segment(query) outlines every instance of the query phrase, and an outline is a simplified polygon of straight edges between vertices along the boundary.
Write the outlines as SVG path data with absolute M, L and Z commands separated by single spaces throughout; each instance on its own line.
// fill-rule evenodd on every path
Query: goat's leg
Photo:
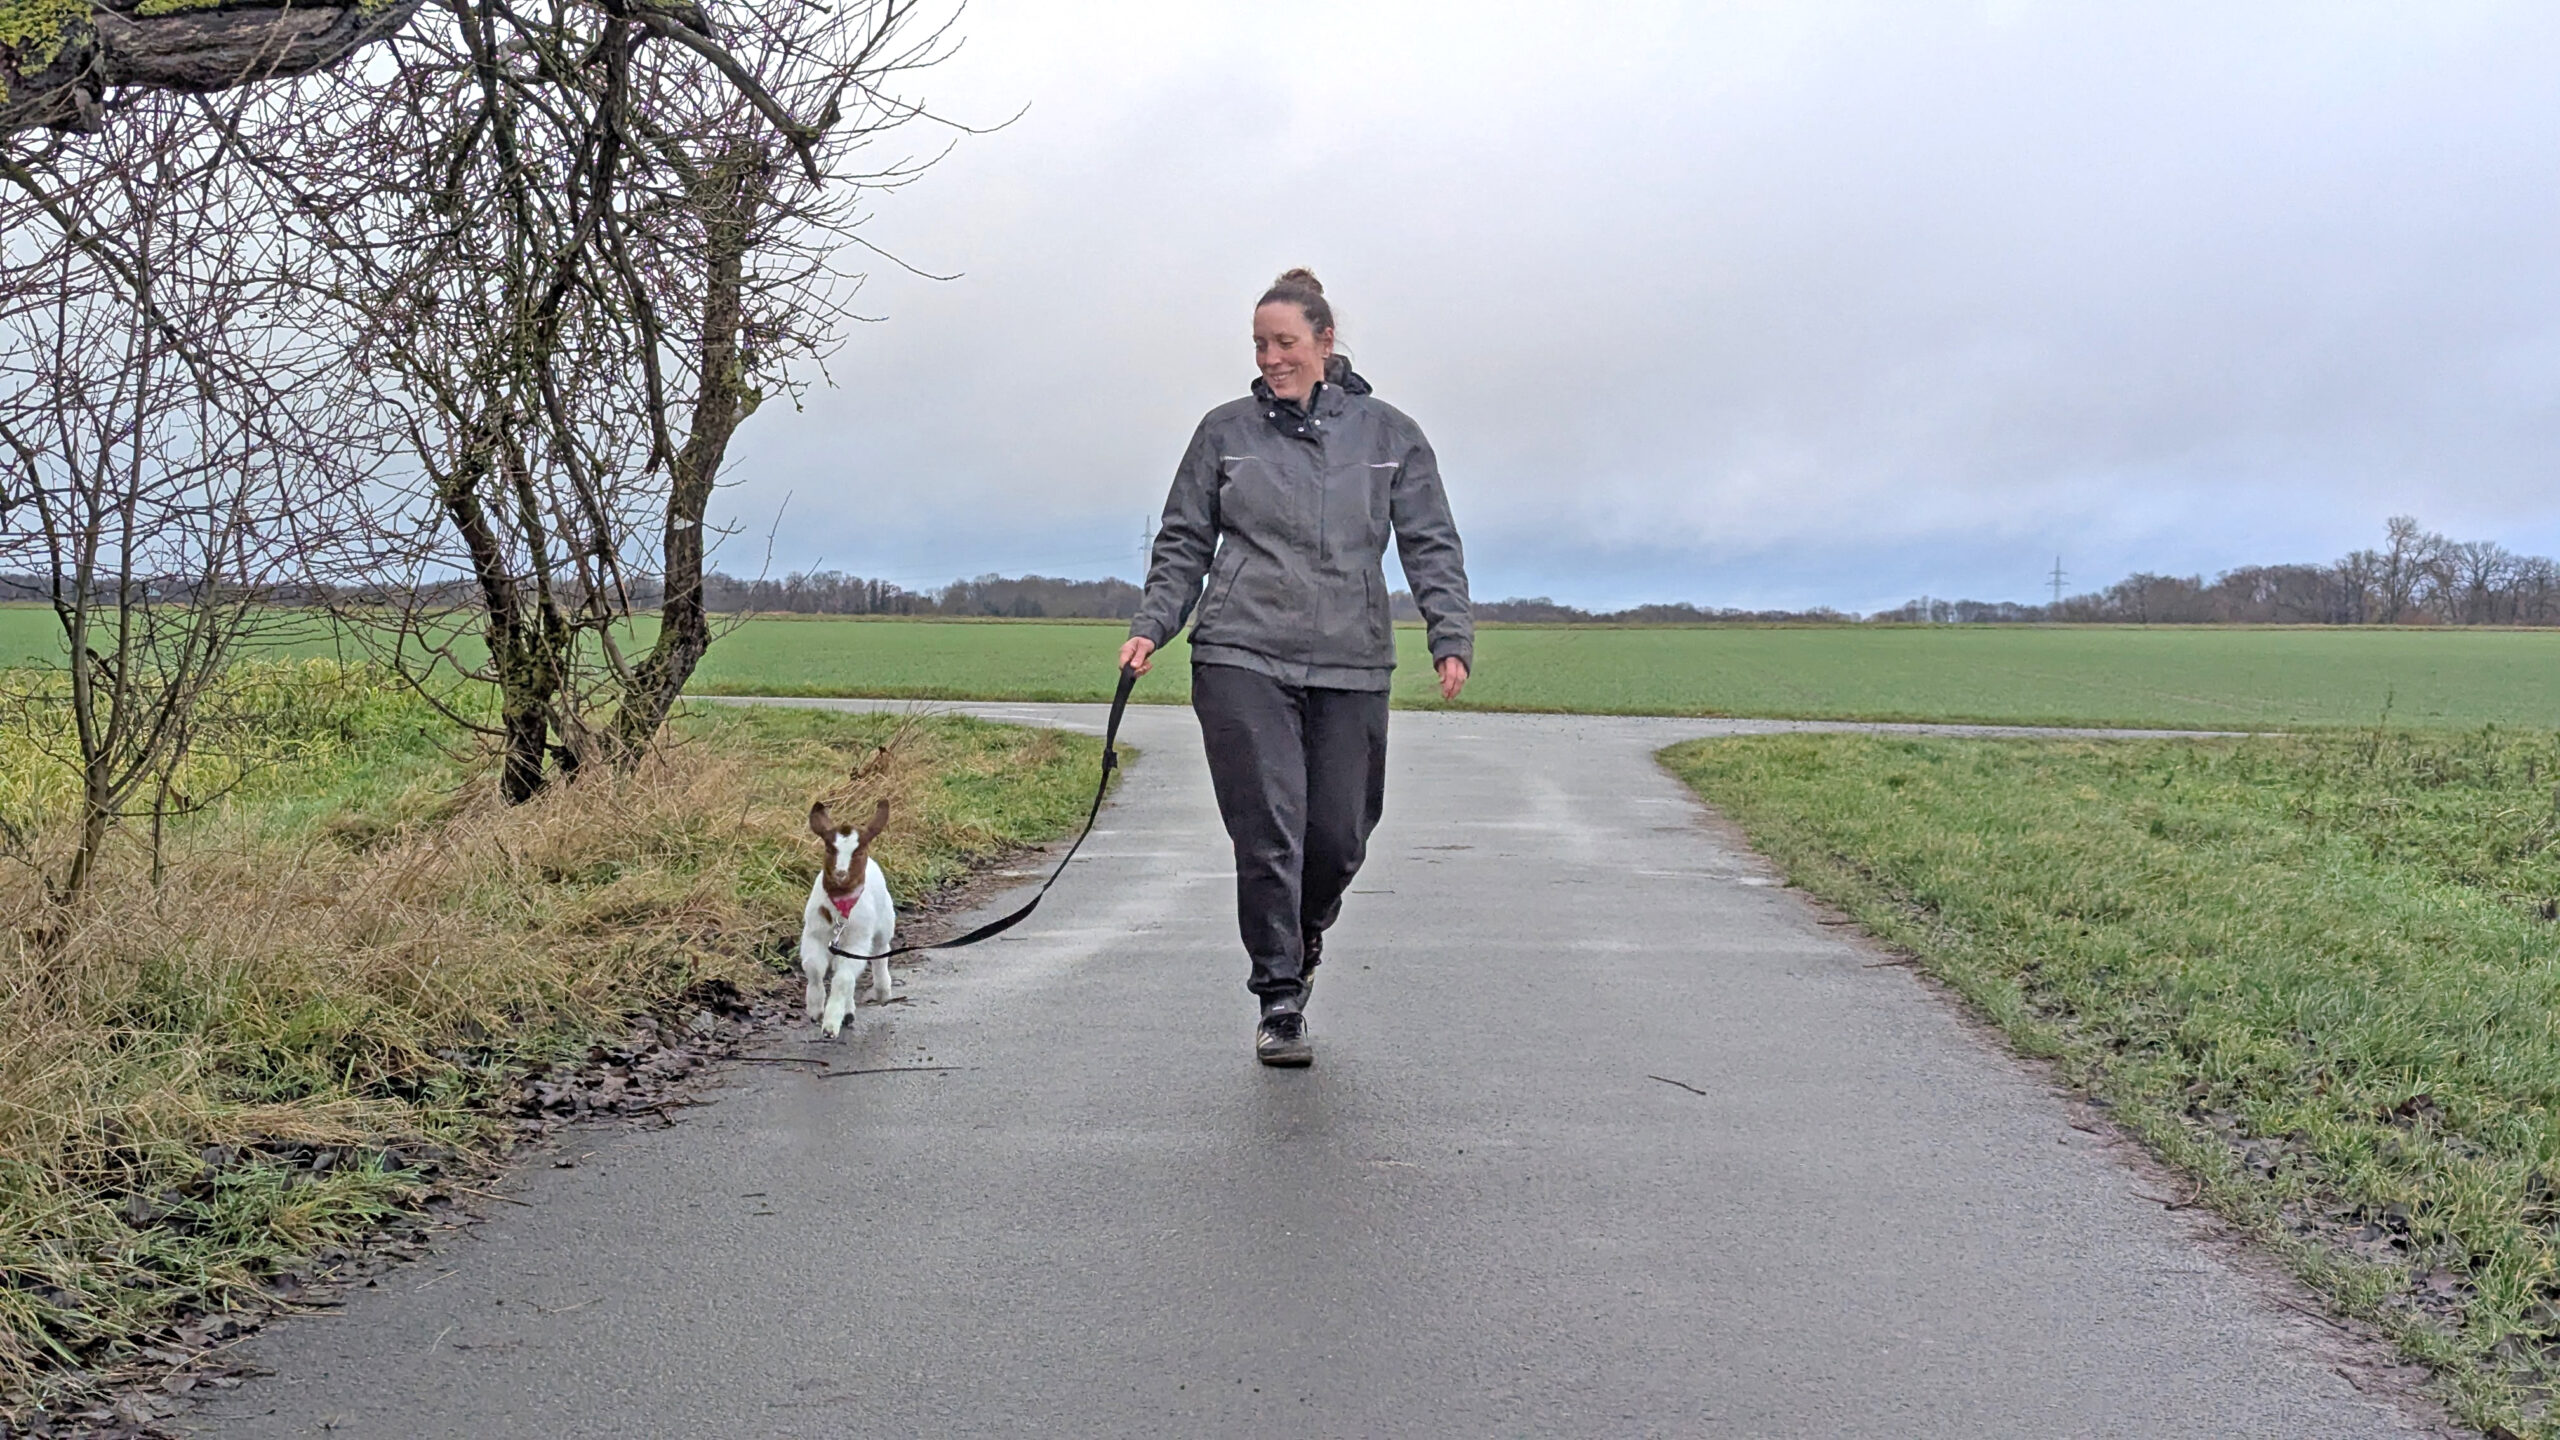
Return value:
M 807 1019 L 814 1022 L 820 1019 L 822 1005 L 825 999 L 827 978 L 831 959 L 823 936 L 814 939 L 805 931 L 801 943 L 801 962 L 806 980 L 804 1012 Z
M 829 982 L 824 1006 L 820 1021 L 823 1034 L 830 1038 L 837 1036 L 844 1022 L 852 1016 L 857 1007 L 857 992 L 861 976 L 860 965 L 848 959 L 836 968 Z
M 869 961 L 872 1001 L 876 1004 L 886 1004 L 894 997 L 889 962 L 885 955 L 876 955 Z

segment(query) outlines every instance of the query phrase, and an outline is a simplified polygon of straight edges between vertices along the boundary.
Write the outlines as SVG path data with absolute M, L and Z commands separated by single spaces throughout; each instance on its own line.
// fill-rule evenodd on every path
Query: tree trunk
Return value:
M 522 804 L 537 794 L 543 785 L 549 712 L 547 704 L 524 691 L 510 688 L 502 689 L 503 745 L 500 794 L 507 804 Z
M 499 536 L 479 492 L 480 483 L 494 474 L 498 441 L 491 441 L 451 474 L 439 478 L 438 498 L 471 560 L 484 611 L 483 630 L 491 672 L 500 694 L 502 751 L 501 794 L 508 804 L 522 803 L 541 790 L 555 702 L 563 674 L 567 627 L 540 595 L 529 600 L 508 567 Z
M 92 774 L 84 786 L 84 799 L 79 837 L 64 879 L 55 892 L 56 903 L 67 904 L 78 899 L 89 887 L 112 817 L 112 803 L 99 794 L 99 778 Z
M 707 268 L 697 397 L 687 440 L 675 457 L 663 539 L 664 586 L 659 630 L 650 652 L 634 672 L 614 723 L 615 752 L 625 767 L 645 753 L 711 642 L 703 585 L 705 511 L 736 428 L 758 401 L 747 384 L 747 358 L 742 353 L 744 262 L 763 189 L 764 157 L 739 145 L 689 188 L 707 213 Z

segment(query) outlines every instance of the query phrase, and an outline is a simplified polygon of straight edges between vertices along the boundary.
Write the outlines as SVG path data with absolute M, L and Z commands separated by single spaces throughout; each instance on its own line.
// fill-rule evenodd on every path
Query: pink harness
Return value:
M 858 887 L 854 891 L 840 895 L 829 894 L 828 898 L 841 917 L 849 917 L 852 910 L 862 895 L 862 889 Z

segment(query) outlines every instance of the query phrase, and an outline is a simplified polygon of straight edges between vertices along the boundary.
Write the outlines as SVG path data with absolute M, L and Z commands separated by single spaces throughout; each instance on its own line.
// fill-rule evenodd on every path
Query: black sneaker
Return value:
M 1313 1054 L 1304 1015 L 1293 1007 L 1266 1011 L 1258 1027 L 1255 1039 L 1255 1055 L 1263 1065 L 1279 1067 L 1303 1067 L 1312 1064 Z

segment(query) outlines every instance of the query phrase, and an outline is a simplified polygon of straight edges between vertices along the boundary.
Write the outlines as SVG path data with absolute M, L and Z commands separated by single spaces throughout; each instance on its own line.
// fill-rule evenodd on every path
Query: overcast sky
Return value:
M 1435 442 L 1481 598 L 1883 608 L 1919 594 L 2034 600 L 2058 552 L 2076 590 L 2140 569 L 2187 573 L 2264 560 L 2323 559 L 2376 539 L 2389 514 L 2547 554 L 2560 538 L 2560 5 L 2542 3 L 2002 3 L 1124 4 L 972 0 L 958 56 L 911 87 L 954 119 L 1009 128 L 967 137 L 911 188 L 879 197 L 867 236 L 943 282 L 872 264 L 862 326 L 799 414 L 769 406 L 742 433 L 725 569 L 757 571 L 777 512 L 772 572 L 824 565 L 921 587 L 984 571 L 1127 576 L 1192 425 L 1250 381 L 1249 306 L 1278 269 L 1305 263 L 1323 277 L 1359 368 Z

